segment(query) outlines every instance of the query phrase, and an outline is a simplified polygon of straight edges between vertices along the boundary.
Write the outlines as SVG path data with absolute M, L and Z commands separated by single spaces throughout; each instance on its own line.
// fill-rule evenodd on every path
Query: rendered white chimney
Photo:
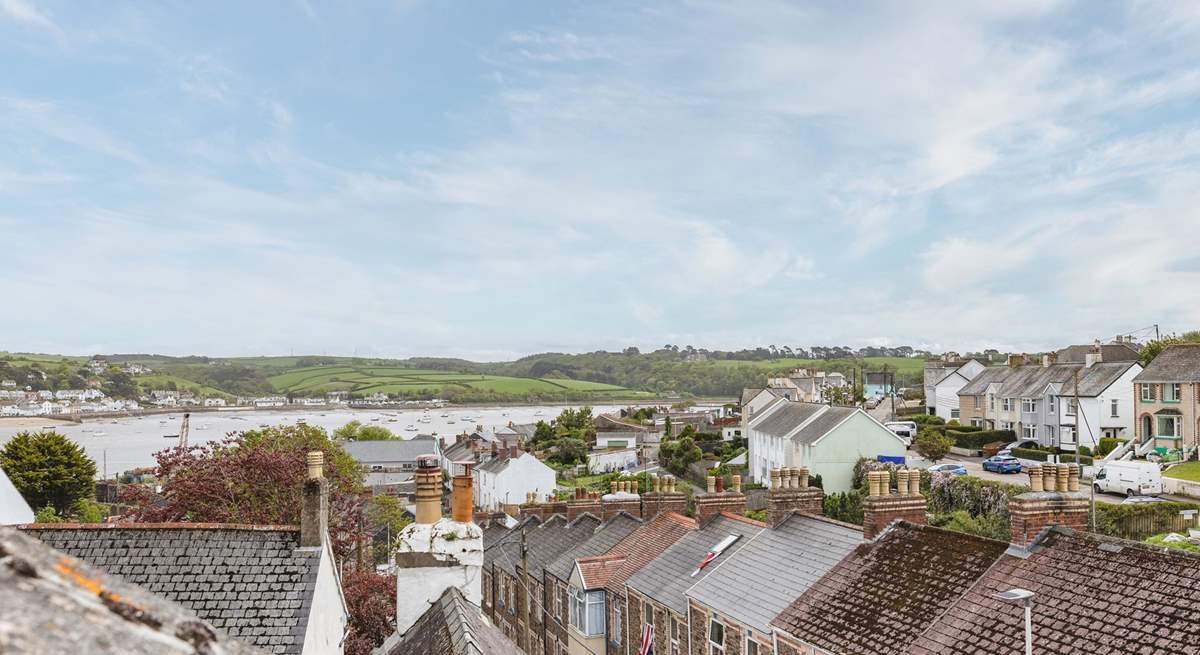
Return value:
M 469 464 L 465 466 L 465 473 L 454 478 L 455 498 L 453 502 L 456 516 L 447 519 L 441 516 L 442 473 L 436 455 L 424 455 L 418 459 L 416 476 L 417 494 L 417 520 L 403 529 L 397 539 L 395 558 L 397 579 L 397 633 L 403 635 L 428 608 L 450 587 L 458 588 L 466 598 L 477 606 L 481 604 L 483 555 L 482 531 L 472 520 L 470 509 L 472 505 L 472 476 Z

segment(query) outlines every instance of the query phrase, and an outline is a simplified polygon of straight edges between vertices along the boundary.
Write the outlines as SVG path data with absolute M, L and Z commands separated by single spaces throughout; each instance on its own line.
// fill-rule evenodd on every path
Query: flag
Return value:
M 641 645 L 637 655 L 654 655 L 653 646 L 654 628 L 652 624 L 647 623 L 643 625 L 642 632 Z
M 717 557 L 717 553 L 713 552 L 709 552 L 704 559 L 693 572 L 690 577 L 693 577 L 700 573 L 703 569 Z

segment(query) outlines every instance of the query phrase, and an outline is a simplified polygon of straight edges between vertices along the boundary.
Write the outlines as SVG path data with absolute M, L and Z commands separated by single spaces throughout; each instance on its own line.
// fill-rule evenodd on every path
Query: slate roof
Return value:
M 396 643 L 385 643 L 379 652 L 389 655 L 524 655 L 522 651 L 498 629 L 484 619 L 478 607 L 467 600 L 457 588 L 449 587 Z
M 1200 575 L 1200 555 L 1054 527 L 1039 540 L 1027 559 L 1006 555 L 905 652 L 910 655 L 1010 655 L 1023 650 L 1023 608 L 992 599 L 994 593 L 1020 587 L 1034 592 L 1033 629 L 1036 652 L 1075 655 L 1099 653 L 1129 653 L 1163 655 L 1200 653 L 1200 587 L 1194 583 Z
M 862 410 L 852 407 L 841 407 L 827 406 L 825 410 L 817 416 L 807 425 L 791 437 L 791 442 L 811 444 L 827 434 L 832 429 L 855 413 Z
M 735 555 L 717 563 L 716 567 L 707 577 L 687 591 L 688 596 L 724 615 L 743 623 L 760 632 L 769 633 L 769 623 L 795 599 L 806 591 L 845 557 L 862 541 L 862 528 L 822 517 L 793 513 L 776 527 L 762 530 L 739 549 Z
M 998 397 L 1034 398 L 1042 395 L 1048 385 L 1062 385 L 1061 392 L 1074 394 L 1073 381 L 1077 371 L 1079 376 L 1080 396 L 1091 397 L 1099 395 L 1125 373 L 1135 362 L 1099 362 L 1088 368 L 1082 363 L 1055 364 L 1044 366 L 1040 364 L 1030 364 L 1017 367 L 1000 366 L 987 368 L 959 391 L 959 395 L 985 395 L 990 384 L 999 383 Z
M 602 521 L 591 514 L 584 514 L 569 522 L 561 515 L 554 515 L 541 524 L 528 524 L 525 538 L 529 572 L 531 577 L 541 581 L 545 567 L 560 555 L 591 537 Z M 485 547 L 485 564 L 492 564 L 516 576 L 516 565 L 520 560 L 521 525 L 510 531 L 507 537 L 497 540 L 492 547 Z
M 755 430 L 776 437 L 782 437 L 805 421 L 828 407 L 827 405 L 812 403 L 785 401 L 782 405 L 767 416 L 753 424 Z
M 511 457 L 506 453 L 492 458 L 476 467 L 476 470 L 485 472 L 498 474 L 507 468 Z
M 901 653 L 935 620 L 970 588 L 1007 549 L 1006 543 L 926 526 L 917 526 L 902 522 L 890 527 L 874 541 L 861 544 L 774 619 L 770 625 L 817 647 L 831 652 L 882 655 Z
M 619 595 L 623 594 L 626 580 L 672 545 L 686 533 L 698 527 L 695 520 L 674 512 L 665 512 L 658 515 L 633 531 L 609 550 L 607 554 L 625 555 L 625 559 L 617 571 L 612 574 L 605 586 L 611 592 Z
M 489 520 L 482 527 L 482 541 L 485 549 L 510 533 L 510 529 L 502 521 Z
M 657 601 L 681 615 L 687 616 L 688 609 L 684 592 L 716 570 L 717 566 L 736 553 L 764 528 L 758 525 L 724 515 L 719 515 L 703 527 L 684 535 L 658 557 L 630 577 L 626 582 L 627 586 Z M 692 578 L 693 573 L 712 548 L 730 535 L 736 535 L 740 537 L 711 563 Z
M 475 453 L 468 441 L 460 444 L 457 443 L 449 447 L 443 452 L 443 456 L 450 462 L 469 460 L 475 461 Z
M 1139 352 L 1128 344 L 1102 344 L 1101 349 L 1102 360 L 1106 362 L 1134 362 L 1139 360 Z M 1081 345 L 1071 345 L 1056 352 L 1058 363 L 1081 363 L 1085 362 L 1087 354 L 1093 352 L 1094 344 L 1085 344 Z
M 1160 382 L 1200 382 L 1200 344 L 1178 344 L 1169 346 L 1160 352 L 1141 373 L 1134 378 L 1134 382 L 1147 382 L 1151 383 Z
M 342 449 L 363 465 L 369 465 L 379 463 L 401 461 L 410 461 L 415 462 L 419 455 L 438 453 L 438 442 L 431 437 L 417 437 L 412 439 L 400 440 L 364 441 L 346 441 L 339 444 Z
M 163 524 L 32 524 L 21 528 L 55 548 L 179 604 L 233 637 L 271 653 L 288 654 L 300 653 L 308 623 L 322 549 L 299 549 L 299 529 L 291 526 L 240 526 L 220 524 Z
M 745 406 L 755 396 L 763 390 L 762 388 L 745 388 L 741 394 L 740 403 L 741 406 Z
M 42 542 L 13 528 L 0 528 L 0 650 L 6 653 L 104 655 L 192 655 L 196 653 L 251 655 L 262 651 L 232 639 L 185 608 L 84 562 L 54 550 Z
M 642 525 L 642 520 L 634 517 L 624 512 L 620 512 L 598 526 L 591 536 L 574 547 L 562 553 L 545 567 L 546 571 L 564 581 L 568 581 L 572 573 L 576 558 L 588 557 L 604 553 L 612 548 L 630 533 Z

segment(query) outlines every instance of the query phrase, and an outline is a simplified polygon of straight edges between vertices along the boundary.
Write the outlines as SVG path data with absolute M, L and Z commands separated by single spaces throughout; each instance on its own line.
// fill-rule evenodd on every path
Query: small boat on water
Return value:
M 306 424 L 307 420 L 303 418 L 299 418 L 295 420 L 297 424 Z
M 114 419 L 115 420 L 111 420 L 110 423 L 116 425 L 114 424 L 118 424 L 118 421 Z
M 107 434 L 103 431 L 93 431 L 93 436 L 99 437 L 104 436 Z
M 387 419 L 387 422 L 391 423 L 395 423 L 398 422 L 398 419 L 394 417 Z
M 447 413 L 442 413 L 441 412 L 440 417 L 445 418 L 449 417 L 449 414 Z
M 540 410 L 536 412 L 535 412 L 534 416 L 544 416 L 544 412 Z
M 417 431 L 417 428 L 413 425 L 410 424 L 405 427 L 404 430 L 409 432 L 413 432 Z
M 167 421 L 163 420 L 160 420 L 159 423 L 160 427 L 161 426 L 167 425 Z

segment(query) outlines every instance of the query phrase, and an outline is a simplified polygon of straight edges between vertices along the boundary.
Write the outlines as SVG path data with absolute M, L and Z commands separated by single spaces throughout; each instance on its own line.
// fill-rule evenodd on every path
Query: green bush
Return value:
M 1094 452 L 1095 456 L 1104 457 L 1121 445 L 1123 441 L 1113 437 L 1102 437 L 1099 441 L 1097 447 Z
M 824 516 L 836 520 L 859 525 L 863 524 L 863 500 L 864 494 L 856 489 L 848 492 L 827 495 L 822 498 L 822 509 Z
M 768 517 L 767 516 L 767 510 L 748 510 L 743 514 L 748 518 L 762 522 L 766 522 Z
M 1092 457 L 1084 455 L 1077 456 L 1074 454 L 1066 453 L 1059 456 L 1059 461 L 1062 463 L 1078 463 L 1082 465 L 1092 465 L 1094 461 Z
M 1016 433 L 1012 430 L 979 430 L 971 432 L 963 432 L 960 427 L 953 430 L 947 430 L 946 434 L 953 439 L 956 445 L 961 448 L 979 449 L 989 444 L 997 442 L 1010 443 L 1016 441 Z
M 997 514 L 989 514 L 974 516 L 963 510 L 958 510 L 950 513 L 935 515 L 932 521 L 932 525 L 946 529 L 982 537 L 1009 542 L 1010 537 L 1008 521 Z
M 1092 457 L 1093 453 L 1090 447 L 1084 446 L 1079 446 L 1078 452 L 1081 456 Z
M 915 422 L 920 426 L 933 425 L 945 425 L 945 420 L 935 415 L 923 414 L 915 414 L 913 415 L 908 415 L 906 419 Z
M 1008 503 L 1011 498 L 1022 493 L 1029 491 L 1029 487 L 984 479 L 972 476 L 960 476 L 940 475 L 933 478 L 927 496 L 929 510 L 935 513 L 949 514 L 958 511 L 966 511 L 971 517 L 1001 515 L 1006 523 L 1008 519 Z
M 1022 459 L 1038 461 L 1044 462 L 1048 460 L 1050 453 L 1041 449 L 1023 448 L 1013 448 L 1011 451 L 1013 456 Z

